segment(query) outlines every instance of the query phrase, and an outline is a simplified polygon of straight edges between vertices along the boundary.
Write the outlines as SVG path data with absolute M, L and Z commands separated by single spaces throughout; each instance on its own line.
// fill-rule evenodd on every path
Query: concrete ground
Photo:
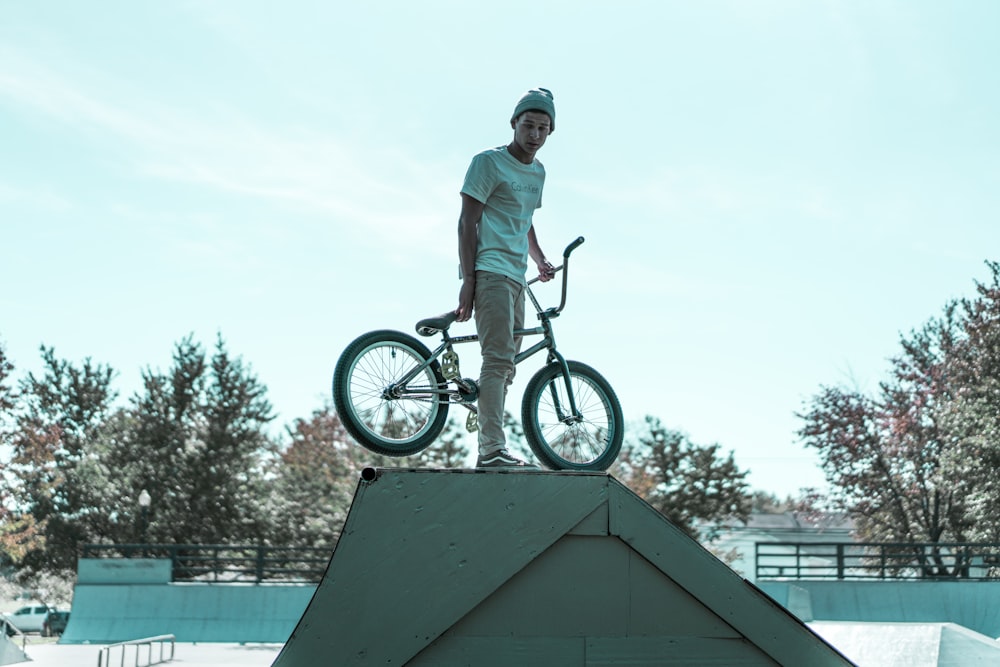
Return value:
M 189 667 L 212 667 L 223 666 L 256 667 L 270 667 L 282 648 L 279 644 L 202 644 L 176 643 L 173 661 L 162 664 Z M 103 645 L 61 645 L 48 641 L 40 641 L 36 638 L 29 638 L 24 650 L 31 661 L 22 663 L 26 667 L 96 667 Z M 121 664 L 122 655 L 120 647 L 112 650 L 109 663 L 116 666 Z M 127 647 L 125 665 L 135 665 L 135 647 Z M 139 664 L 147 665 L 147 649 L 143 647 Z M 154 664 L 159 655 L 159 649 L 154 647 L 153 652 Z M 170 655 L 168 646 L 165 655 Z

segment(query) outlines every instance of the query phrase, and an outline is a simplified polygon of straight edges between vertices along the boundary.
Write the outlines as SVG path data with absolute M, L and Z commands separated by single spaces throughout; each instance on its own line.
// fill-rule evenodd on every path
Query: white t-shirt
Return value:
M 503 146 L 481 152 L 474 157 L 467 172 L 461 192 L 483 203 L 484 209 L 479 227 L 475 269 L 499 273 L 523 283 L 527 269 L 528 253 L 528 232 L 531 227 L 534 209 L 540 208 L 545 175 L 544 167 L 537 159 L 527 165 L 514 158 Z

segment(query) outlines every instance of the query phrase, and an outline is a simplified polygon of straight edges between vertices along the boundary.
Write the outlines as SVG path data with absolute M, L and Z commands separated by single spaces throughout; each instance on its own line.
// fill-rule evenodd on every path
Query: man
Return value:
M 508 145 L 484 151 L 473 157 L 461 191 L 462 205 L 459 226 L 459 253 L 463 280 L 456 312 L 458 321 L 468 321 L 474 312 L 482 353 L 478 406 L 479 435 L 477 467 L 533 467 L 513 456 L 506 450 L 503 417 L 505 397 L 515 373 L 514 358 L 521 344 L 512 333 L 524 326 L 524 292 L 528 258 L 535 261 L 541 281 L 551 280 L 555 270 L 539 247 L 533 224 L 533 212 L 541 206 L 545 169 L 534 157 L 554 129 L 555 113 L 552 93 L 543 87 L 528 91 L 518 102 L 510 121 L 515 136 Z

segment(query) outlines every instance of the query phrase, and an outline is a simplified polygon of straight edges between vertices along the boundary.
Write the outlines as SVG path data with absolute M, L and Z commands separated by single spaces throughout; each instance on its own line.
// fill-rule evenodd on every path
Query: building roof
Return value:
M 784 512 L 753 512 L 745 523 L 735 519 L 721 522 L 716 528 L 722 532 L 775 531 L 816 534 L 821 533 L 849 534 L 853 529 L 853 520 L 845 513 L 810 513 L 794 511 Z

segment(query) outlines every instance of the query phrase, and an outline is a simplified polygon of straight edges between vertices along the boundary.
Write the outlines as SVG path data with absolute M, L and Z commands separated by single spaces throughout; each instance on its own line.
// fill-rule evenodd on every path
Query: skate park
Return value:
M 998 647 L 992 639 L 1000 620 L 992 600 L 998 589 L 992 582 L 753 582 L 738 575 L 607 473 L 591 473 L 365 468 L 342 535 L 319 583 L 171 583 L 168 560 L 160 559 L 81 559 L 71 618 L 58 647 L 46 647 L 55 656 L 59 649 L 95 656 L 102 645 L 170 633 L 182 652 L 186 643 L 208 652 L 243 647 L 242 664 L 305 665 L 399 664 L 420 665 L 643 665 L 684 664 L 820 665 L 881 664 L 934 665 L 996 664 Z M 2 665 L 22 662 L 17 646 L 5 641 Z

